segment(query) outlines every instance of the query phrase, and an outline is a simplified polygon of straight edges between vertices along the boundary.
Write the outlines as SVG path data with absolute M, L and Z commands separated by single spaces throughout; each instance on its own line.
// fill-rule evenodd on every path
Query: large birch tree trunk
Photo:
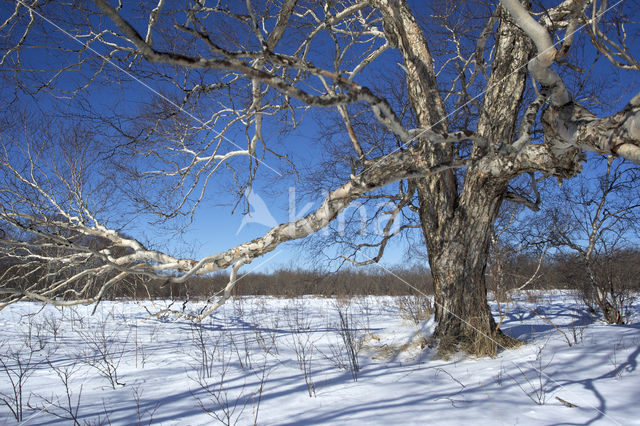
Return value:
M 427 240 L 430 267 L 434 279 L 435 297 L 435 318 L 438 324 L 434 336 L 438 341 L 439 349 L 442 354 L 459 350 L 478 355 L 495 355 L 499 346 L 507 346 L 513 343 L 497 330 L 487 302 L 487 294 L 485 282 L 485 273 L 493 228 L 502 200 L 503 187 L 499 185 L 487 185 L 478 181 L 473 186 L 477 192 L 469 204 L 457 206 L 454 217 L 442 227 L 440 234 L 430 235 Z
M 418 179 L 416 184 L 420 205 L 420 218 L 428 252 L 431 271 L 434 278 L 437 328 L 434 336 L 442 353 L 460 350 L 479 355 L 495 355 L 499 346 L 513 345 L 514 341 L 497 330 L 488 305 L 485 281 L 485 274 L 493 228 L 511 175 L 506 171 L 497 176 L 472 166 L 466 173 L 462 187 L 458 188 L 457 178 L 453 170 Z M 513 141 L 527 76 L 526 64 L 534 52 L 534 47 L 526 35 L 508 19 L 505 11 L 500 10 L 495 55 L 477 128 L 478 134 L 497 145 Z M 447 118 L 437 85 L 434 65 L 427 41 L 405 1 L 379 1 L 385 21 L 385 31 L 392 32 L 405 61 L 409 99 L 421 127 L 440 132 L 447 132 Z M 451 145 L 423 141 L 422 156 L 427 165 L 451 161 L 453 154 Z

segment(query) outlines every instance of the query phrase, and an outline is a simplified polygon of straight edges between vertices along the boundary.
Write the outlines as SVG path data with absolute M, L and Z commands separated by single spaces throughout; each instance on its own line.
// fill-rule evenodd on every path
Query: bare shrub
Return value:
M 590 276 L 587 282 L 592 285 L 583 285 L 580 292 L 581 298 L 586 305 L 592 307 L 597 306 L 603 314 L 605 321 L 611 324 L 623 324 L 628 322 L 635 297 L 633 290 L 640 281 L 636 273 L 630 265 L 640 260 L 637 256 L 633 256 L 631 252 L 619 251 L 620 252 L 597 256 L 592 259 L 592 263 L 588 269 Z
M 49 334 L 53 336 L 55 342 L 57 341 L 60 333 L 62 329 L 62 319 L 59 315 L 51 314 L 51 313 L 44 316 L 44 324 L 46 329 Z
M 316 397 L 316 388 L 312 376 L 312 366 L 315 349 L 314 343 L 309 332 L 293 332 L 290 336 L 290 344 L 296 356 L 298 367 L 303 373 L 304 379 L 309 396 L 310 397 Z
M 233 349 L 237 356 L 241 368 L 253 369 L 252 356 L 252 344 L 255 340 L 252 335 L 254 335 L 254 327 L 247 322 L 248 317 L 248 313 L 245 306 L 245 300 L 241 297 L 236 297 L 233 301 L 233 317 L 241 323 L 241 328 L 238 333 L 229 333 L 229 340 L 231 348 Z M 248 311 L 253 314 L 253 308 Z M 239 339 L 239 344 L 236 338 L 237 336 Z
M 279 310 L 273 313 L 269 318 L 269 324 L 267 328 L 262 327 L 258 328 L 262 336 L 264 336 L 265 348 L 268 348 L 270 350 L 264 352 L 274 353 L 279 356 L 278 339 L 281 334 L 279 330 L 280 322 L 281 314 L 280 316 L 281 311 Z
M 585 329 L 586 329 L 587 325 L 578 321 L 573 321 L 569 326 L 569 330 L 571 334 L 573 340 L 573 344 L 576 345 L 583 342 Z
M 359 310 L 361 315 L 364 319 L 364 323 L 359 325 L 363 327 L 366 334 L 370 333 L 371 329 L 371 318 L 373 314 L 374 307 L 371 298 L 367 296 L 357 297 L 353 299 L 355 305 Z
M 50 337 L 45 322 L 40 320 L 35 314 L 28 314 L 21 317 L 21 323 L 26 325 L 26 329 L 22 334 L 24 346 L 33 352 L 41 352 L 49 345 Z
M 547 386 L 547 376 L 544 372 L 553 360 L 553 355 L 545 362 L 543 358 L 543 353 L 546 346 L 546 343 L 539 347 L 536 356 L 533 368 L 525 371 L 520 365 L 515 365 L 517 369 L 518 369 L 523 380 L 519 381 L 514 377 L 510 375 L 510 376 L 527 396 L 537 405 L 544 405 L 546 402 L 548 389 Z
M 25 392 L 25 384 L 28 379 L 34 372 L 39 363 L 34 355 L 36 353 L 28 347 L 23 347 L 16 349 L 5 343 L 2 345 L 6 350 L 0 354 L 0 367 L 3 374 L 7 379 L 11 390 L 8 392 L 0 392 L 0 402 L 10 410 L 15 420 L 19 422 L 23 420 L 23 415 L 24 409 L 27 404 L 24 400 Z
M 149 425 L 153 424 L 153 417 L 155 413 L 159 407 L 160 403 L 156 402 L 153 406 L 143 411 L 141 402 L 143 393 L 138 386 L 132 386 L 132 396 L 136 404 L 137 423 L 139 426 L 145 424 Z
M 76 333 L 85 345 L 79 355 L 78 360 L 94 369 L 103 377 L 107 380 L 114 390 L 118 386 L 123 386 L 126 384 L 121 382 L 118 374 L 118 370 L 125 351 L 127 350 L 128 342 L 131 330 L 127 327 L 127 333 L 123 340 L 121 337 L 121 329 L 118 327 L 108 332 L 106 320 L 104 318 L 93 327 L 89 329 L 76 329 Z
M 274 330 L 269 331 L 265 328 L 257 326 L 253 329 L 254 333 L 255 340 L 259 348 L 265 353 L 271 355 L 275 355 L 279 354 L 276 337 L 274 334 L 278 332 Z
M 231 365 L 228 355 L 222 354 L 220 362 L 213 371 L 215 372 L 213 379 L 198 376 L 195 380 L 199 387 L 197 391 L 191 391 L 192 396 L 196 399 L 201 410 L 220 423 L 227 426 L 238 424 L 245 409 L 250 401 L 250 398 L 244 393 L 246 382 L 242 384 L 237 394 L 231 394 L 229 384 L 227 383 Z
M 336 367 L 350 372 L 352 377 L 353 381 L 357 381 L 360 366 L 358 356 L 362 347 L 361 340 L 357 332 L 357 326 L 354 321 L 349 305 L 344 306 L 339 303 L 335 303 L 335 308 L 338 315 L 338 323 L 330 326 L 335 331 L 338 336 L 336 342 L 329 345 L 330 354 L 323 354 L 325 358 L 331 361 Z
M 417 296 L 413 295 L 401 296 L 395 298 L 396 304 L 403 319 L 417 324 L 430 318 L 434 311 L 432 302 L 427 296 L 421 295 Z
M 215 361 L 218 354 L 218 349 L 224 333 L 213 333 L 207 330 L 206 325 L 199 323 L 192 323 L 190 327 L 191 337 L 191 346 L 194 350 L 188 350 L 187 353 L 194 361 L 198 371 L 198 377 L 202 379 L 212 377 L 214 370 Z
M 302 371 L 309 397 L 316 396 L 315 385 L 312 378 L 312 365 L 315 352 L 315 343 L 312 339 L 311 328 L 311 320 L 308 315 L 305 315 L 303 302 L 298 302 L 292 306 L 284 310 L 285 316 L 289 330 L 288 343 L 290 347 L 294 352 L 297 360 L 298 368 Z
M 69 421 L 75 425 L 80 426 L 79 415 L 83 387 L 81 384 L 78 391 L 75 395 L 71 385 L 71 378 L 77 370 L 77 364 L 65 367 L 59 367 L 55 365 L 49 360 L 47 360 L 50 370 L 55 372 L 64 387 L 65 393 L 62 397 L 54 395 L 47 397 L 37 393 L 33 393 L 44 402 L 44 404 L 36 405 L 33 408 L 52 415 L 60 419 Z

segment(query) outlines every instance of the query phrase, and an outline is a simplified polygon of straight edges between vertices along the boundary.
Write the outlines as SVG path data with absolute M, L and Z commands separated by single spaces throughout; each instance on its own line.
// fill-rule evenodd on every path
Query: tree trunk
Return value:
M 441 186 L 432 182 L 427 185 L 418 185 L 420 197 L 420 215 L 428 251 L 431 270 L 434 279 L 437 326 L 434 335 L 442 355 L 459 350 L 476 355 L 495 356 L 499 348 L 512 347 L 518 344 L 517 340 L 508 337 L 498 330 L 488 305 L 485 277 L 494 225 L 510 180 L 513 176 L 506 171 L 499 177 L 472 166 L 467 171 L 459 194 L 448 211 L 442 212 L 442 205 L 433 201 L 438 197 L 432 190 Z M 496 41 L 495 56 L 477 127 L 477 132 L 490 141 L 507 144 L 514 140 L 519 111 L 522 107 L 523 95 L 527 77 L 524 65 L 533 55 L 534 47 L 527 37 L 509 19 L 504 19 L 504 11 L 499 11 L 498 37 Z
M 466 172 L 461 188 L 455 172 L 450 170 L 416 180 L 421 223 L 426 242 L 430 265 L 435 284 L 436 318 L 438 323 L 435 334 L 442 354 L 457 350 L 479 355 L 495 355 L 499 345 L 512 346 L 516 341 L 498 333 L 487 302 L 485 276 L 493 227 L 510 179 L 515 176 L 505 169 L 504 173 L 491 175 L 477 167 L 470 167 Z M 499 9 L 499 20 L 491 70 L 477 127 L 478 134 L 497 145 L 513 142 L 527 76 L 526 64 L 536 50 L 529 38 L 512 23 L 505 11 Z M 448 118 L 440 95 L 433 61 L 426 38 L 404 0 L 377 0 L 373 3 L 382 11 L 385 32 L 403 54 L 409 99 L 419 126 L 438 132 L 448 130 Z M 452 144 L 435 144 L 427 140 L 419 140 L 422 155 L 418 162 L 430 165 L 441 164 L 453 159 Z
M 598 296 L 598 304 L 603 313 L 605 321 L 609 324 L 615 324 L 620 325 L 624 324 L 624 318 L 620 309 L 606 299 L 606 296 L 602 297 Z
M 592 294 L 595 302 L 602 312 L 605 320 L 608 324 L 624 324 L 624 319 L 622 310 L 616 302 L 616 292 L 611 283 L 604 277 L 598 277 L 595 271 L 595 266 L 589 256 L 591 256 L 591 252 L 585 255 L 584 261 L 588 276 Z
M 435 287 L 435 317 L 437 325 L 434 337 L 438 340 L 439 350 L 442 355 L 460 350 L 480 356 L 485 355 L 494 356 L 500 347 L 512 347 L 518 342 L 504 335 L 498 330 L 487 302 L 485 275 L 494 223 L 499 212 L 505 185 L 491 185 L 478 176 L 475 182 L 476 196 L 464 205 L 458 206 L 453 217 L 447 223 L 441 234 L 431 235 L 426 238 L 430 265 Z

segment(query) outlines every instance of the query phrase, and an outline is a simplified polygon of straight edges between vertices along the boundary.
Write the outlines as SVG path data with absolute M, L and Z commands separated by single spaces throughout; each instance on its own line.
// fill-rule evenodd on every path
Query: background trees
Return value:
M 488 355 L 513 342 L 497 329 L 486 302 L 485 274 L 494 224 L 504 199 L 535 206 L 538 181 L 546 177 L 571 178 L 581 170 L 584 149 L 640 161 L 640 97 L 622 93 L 624 101 L 604 109 L 599 102 L 620 90 L 602 91 L 602 100 L 583 96 L 593 77 L 620 68 L 637 72 L 630 39 L 638 30 L 628 21 L 638 9 L 625 2 L 611 20 L 606 3 L 567 1 L 530 7 L 513 0 L 493 4 L 441 3 L 411 5 L 401 0 L 307 2 L 293 0 L 256 2 L 119 3 L 99 0 L 71 4 L 8 1 L 2 16 L 2 66 L 13 85 L 3 93 L 17 105 L 31 104 L 87 129 L 71 148 L 55 145 L 56 136 L 33 138 L 32 120 L 6 120 L 3 142 L 2 173 L 3 221 L 26 235 L 6 243 L 16 248 L 37 235 L 64 252 L 43 261 L 87 267 L 69 278 L 55 277 L 54 282 L 21 290 L 6 284 L 2 293 L 7 303 L 28 298 L 51 302 L 94 274 L 115 274 L 97 289 L 82 284 L 73 295 L 80 302 L 95 302 L 111 286 L 133 274 L 179 282 L 231 267 L 230 279 L 221 298 L 192 318 L 199 320 L 229 298 L 240 268 L 288 241 L 300 239 L 326 227 L 355 200 L 379 198 L 390 202 L 376 213 L 389 215 L 389 226 L 376 241 L 349 243 L 355 264 L 375 262 L 391 237 L 396 218 L 412 214 L 423 233 L 435 286 L 437 337 L 443 350 L 461 350 Z M 295 167 L 301 149 L 294 138 L 279 146 L 277 134 L 310 124 L 305 118 L 310 109 L 340 119 L 340 131 L 332 138 L 334 158 L 347 167 L 333 169 L 332 181 L 318 208 L 249 242 L 196 260 L 153 247 L 123 232 L 136 214 L 154 215 L 161 222 L 185 227 L 202 204 L 232 189 L 241 198 L 248 188 L 257 188 L 267 169 L 281 186 Z M 379 76 L 399 73 L 404 83 L 378 84 Z M 105 242 L 99 248 L 70 235 L 82 235 Z M 327 153 L 330 143 L 322 139 L 317 150 Z M 596 61 L 599 52 L 611 61 L 607 64 Z M 514 181 L 531 194 L 513 190 Z M 30 262 L 38 255 L 27 254 L 23 261 Z M 62 126 L 53 133 L 66 134 Z
M 637 262 L 637 254 L 632 248 L 637 245 L 638 228 L 640 209 L 640 195 L 638 183 L 638 168 L 609 157 L 606 163 L 605 172 L 589 177 L 581 177 L 572 185 L 567 185 L 560 191 L 559 196 L 548 208 L 548 230 L 551 242 L 577 257 L 581 270 L 575 274 L 583 280 L 583 297 L 588 305 L 599 308 L 607 322 L 615 324 L 624 324 L 627 309 L 633 298 L 631 292 L 638 280 L 635 276 L 634 266 Z

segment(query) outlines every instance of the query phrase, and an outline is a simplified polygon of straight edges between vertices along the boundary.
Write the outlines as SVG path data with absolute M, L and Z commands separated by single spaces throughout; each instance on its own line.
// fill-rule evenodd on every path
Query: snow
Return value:
M 189 425 L 226 423 L 280 425 L 335 424 L 430 424 L 439 425 L 476 424 L 537 425 L 562 424 L 640 424 L 640 372 L 637 367 L 640 350 L 640 309 L 635 305 L 630 325 L 611 326 L 589 316 L 569 292 L 526 293 L 501 307 L 507 313 L 501 325 L 505 332 L 526 342 L 519 348 L 501 351 L 496 358 L 477 358 L 456 354 L 445 360 L 437 358 L 422 336 L 429 336 L 435 325 L 431 318 L 416 324 L 403 317 L 395 297 L 371 297 L 342 300 L 311 297 L 292 299 L 249 297 L 231 300 L 199 328 L 184 320 L 150 319 L 141 304 L 152 310 L 150 302 L 102 302 L 91 316 L 94 306 L 59 309 L 28 302 L 13 304 L 0 312 L 0 353 L 6 368 L 0 367 L 0 391 L 9 404 L 15 406 L 13 389 L 19 359 L 23 366 L 32 353 L 23 389 L 23 424 L 72 424 L 74 415 L 80 424 L 144 424 Z M 357 350 L 358 373 L 352 374 L 341 331 L 338 309 L 342 311 Z M 7 404 L 0 405 L 0 423 L 17 423 Z M 68 372 L 69 393 L 63 384 L 64 372 Z M 108 380 L 109 371 L 117 374 L 117 383 Z

